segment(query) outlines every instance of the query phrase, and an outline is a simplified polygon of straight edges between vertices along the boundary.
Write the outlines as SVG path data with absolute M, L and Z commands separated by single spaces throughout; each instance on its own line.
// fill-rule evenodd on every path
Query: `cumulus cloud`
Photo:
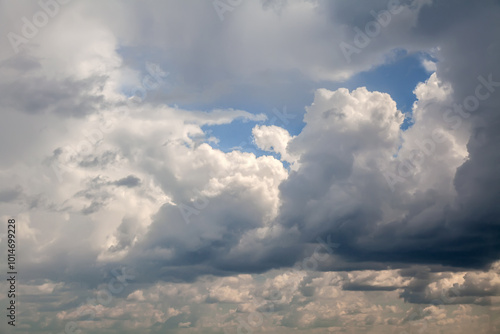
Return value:
M 432 331 L 498 331 L 499 321 L 487 311 L 498 309 L 500 291 L 498 271 L 499 235 L 498 118 L 500 75 L 498 67 L 500 6 L 495 2 L 402 1 L 399 6 L 383 1 L 366 2 L 320 1 L 269 1 L 233 3 L 222 19 L 211 2 L 152 1 L 146 5 L 113 1 L 98 5 L 81 2 L 58 6 L 59 12 L 16 50 L 6 38 L 0 41 L 0 108 L 2 115 L 0 138 L 0 205 L 3 221 L 15 216 L 19 226 L 22 304 L 26 305 L 23 332 L 57 330 L 72 320 L 88 331 L 157 331 L 235 330 L 242 325 L 273 333 L 308 330 L 333 332 L 349 328 L 357 332 L 386 333 L 388 327 L 402 330 L 420 328 Z M 403 126 L 405 117 L 392 95 L 365 87 L 343 88 L 341 82 L 394 60 L 400 54 L 417 57 L 430 77 L 415 86 L 410 128 Z M 123 264 L 135 269 L 134 281 L 110 302 L 92 305 L 97 321 L 87 321 L 82 316 L 90 296 L 98 301 L 103 291 L 102 272 Z M 41 9 L 39 3 L 1 3 L 1 32 L 22 34 L 23 24 Z M 297 122 L 265 123 L 271 118 L 265 107 L 287 101 L 303 114 Z M 258 150 L 253 153 L 216 146 L 238 131 L 252 137 Z M 341 46 L 349 44 L 353 51 L 347 58 Z M 6 245 L 6 232 L 0 231 L 0 244 Z
M 298 159 L 287 152 L 287 146 L 293 137 L 288 133 L 288 131 L 280 127 L 272 125 L 273 126 L 257 125 L 252 129 L 252 133 L 256 144 L 260 149 L 267 151 L 274 152 L 280 154 L 280 159 L 288 162 L 293 163 Z

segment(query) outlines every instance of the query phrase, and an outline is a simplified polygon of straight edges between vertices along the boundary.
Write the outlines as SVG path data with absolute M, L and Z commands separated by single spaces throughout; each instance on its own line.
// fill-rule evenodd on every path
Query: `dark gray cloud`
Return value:
M 22 193 L 22 188 L 18 186 L 18 187 L 13 188 L 9 189 L 5 189 L 0 191 L 0 202 L 7 202 L 7 203 L 15 200 L 19 198 Z
M 54 112 L 60 115 L 65 116 L 82 117 L 89 113 L 97 110 L 96 105 L 103 103 L 103 98 L 98 96 L 83 95 L 89 88 L 100 84 L 101 79 L 97 79 L 78 81 L 67 80 L 62 82 L 49 82 L 44 78 L 33 77 L 27 86 L 25 82 L 11 82 L 4 84 L 0 87 L 3 95 L 2 102 L 2 107 L 30 113 L 41 113 L 47 111 Z
M 126 177 L 116 181 L 112 182 L 112 184 L 120 187 L 121 186 L 127 187 L 129 188 L 138 187 L 136 186 L 140 185 L 141 181 L 139 178 L 133 175 L 130 175 Z
M 491 297 L 496 296 L 500 293 L 500 287 L 498 283 L 498 270 L 494 268 L 488 272 L 483 271 L 469 272 L 431 272 L 429 268 L 421 267 L 417 267 L 410 270 L 401 270 L 400 273 L 403 277 L 412 278 L 409 284 L 405 286 L 400 295 L 406 302 L 421 304 L 448 305 L 449 304 L 466 304 L 491 305 Z
M 500 214 L 497 203 L 499 196 L 500 186 L 498 174 L 499 156 L 496 152 L 500 144 L 498 135 L 500 99 L 500 92 L 497 87 L 486 101 L 482 102 L 471 118 L 473 133 L 481 134 L 471 137 L 467 146 L 469 157 L 465 163 L 458 168 L 454 183 L 458 197 L 456 205 L 441 206 L 432 187 L 407 203 L 397 203 L 398 199 L 384 190 L 384 179 L 373 177 L 353 186 L 352 199 L 346 202 L 344 213 L 338 217 L 322 216 L 316 224 L 310 221 L 325 207 L 309 206 L 312 200 L 320 201 L 332 186 L 348 179 L 352 172 L 353 157 L 349 150 L 344 152 L 341 148 L 324 150 L 325 143 L 317 153 L 310 151 L 302 157 L 303 166 L 299 172 L 291 174 L 281 187 L 284 202 L 281 219 L 288 226 L 299 226 L 304 242 L 312 241 L 317 235 L 333 235 L 336 242 L 342 243 L 337 253 L 352 261 L 380 261 L 386 263 L 431 263 L 462 267 L 482 268 L 499 258 Z M 436 1 L 432 5 L 424 6 L 420 12 L 417 25 L 409 36 L 410 40 L 425 38 L 434 39 L 435 47 L 439 47 L 437 73 L 452 84 L 454 103 L 462 103 L 469 96 L 474 95 L 479 76 L 491 76 L 496 82 L 500 82 L 500 73 L 496 65 L 499 59 L 498 44 L 500 6 L 495 2 L 476 4 L 470 2 L 454 3 L 451 7 L 444 1 Z M 404 205 L 405 217 L 382 226 L 373 223 L 381 218 L 383 203 L 393 206 Z M 430 207 L 435 212 L 427 217 L 424 225 L 412 226 L 412 220 Z M 344 10 L 349 10 L 350 5 L 343 4 Z M 339 205 L 332 200 L 331 206 Z M 321 144 L 321 136 L 316 141 Z

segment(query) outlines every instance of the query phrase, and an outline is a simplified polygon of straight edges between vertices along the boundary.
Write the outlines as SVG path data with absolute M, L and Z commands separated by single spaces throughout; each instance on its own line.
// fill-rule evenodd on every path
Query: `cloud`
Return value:
M 17 188 L 7 189 L 0 192 L 0 201 L 3 202 L 10 202 L 15 200 L 19 198 L 19 197 L 22 193 L 22 189 L 19 187 L 15 187 Z
M 254 137 L 256 145 L 262 150 L 274 152 L 280 154 L 282 160 L 290 162 L 294 162 L 296 159 L 288 154 L 287 150 L 287 146 L 293 137 L 284 129 L 276 126 L 267 126 L 263 125 L 261 126 L 257 125 L 252 129 L 252 133 Z
M 414 125 L 403 133 L 399 128 L 402 116 L 389 96 L 361 89 L 351 92 L 340 89 L 334 92 L 319 89 L 314 102 L 305 115 L 306 127 L 288 145 L 290 151 L 300 156 L 300 168 L 280 186 L 283 200 L 279 221 L 289 228 L 299 228 L 303 242 L 311 242 L 318 235 L 325 236 L 329 234 L 342 246 L 336 252 L 351 261 L 379 261 L 396 263 L 437 263 L 445 265 L 479 267 L 488 265 L 497 255 L 493 244 L 474 244 L 473 237 L 489 241 L 491 230 L 481 232 L 464 217 L 469 216 L 477 197 L 467 204 L 460 199 L 465 192 L 456 187 L 460 171 L 472 162 L 469 138 L 472 130 L 469 121 L 452 110 L 454 93 L 449 84 L 441 82 L 434 73 L 426 83 L 420 84 L 415 91 L 418 99 L 413 108 Z M 495 209 L 488 203 L 480 206 L 495 216 Z M 332 261 L 325 269 L 336 268 Z M 455 112 L 453 120 L 448 119 L 451 112 Z M 491 224 L 490 218 L 483 224 Z M 463 247 L 452 247 L 459 244 Z
M 259 328 L 266 332 L 339 331 L 343 328 L 386 333 L 389 326 L 402 330 L 423 325 L 430 331 L 477 332 L 488 324 L 492 333 L 499 321 L 486 313 L 498 307 L 499 211 L 499 143 L 499 6 L 494 0 L 478 4 L 468 1 L 406 1 L 389 15 L 388 1 L 363 2 L 321 1 L 243 1 L 220 20 L 211 2 L 195 3 L 153 1 L 146 5 L 113 1 L 98 5 L 79 2 L 64 7 L 16 54 L 5 37 L 0 43 L 0 109 L 3 117 L 0 138 L 0 205 L 4 220 L 15 217 L 19 225 L 19 261 L 23 267 L 22 288 L 27 320 L 25 330 L 58 330 L 70 320 L 87 330 L 181 331 L 236 329 L 251 315 L 267 314 Z M 404 116 L 392 96 L 367 87 L 342 88 L 343 82 L 383 64 L 389 66 L 401 53 L 421 60 L 430 77 L 415 87 L 410 128 L 402 130 Z M 136 281 L 111 303 L 94 307 L 99 321 L 85 322 L 79 314 L 88 295 L 96 297 L 103 286 L 101 271 L 123 264 L 136 269 Z M 20 2 L 12 4 L 0 1 L 3 34 L 22 30 L 23 16 L 32 17 L 40 5 Z M 292 110 L 304 110 L 302 121 L 264 124 L 272 107 L 287 102 Z M 252 136 L 258 149 L 253 153 L 215 146 L 237 133 Z M 347 60 L 340 46 L 344 41 L 360 49 Z M 151 84 L 151 63 L 159 64 L 163 79 Z M 318 252 L 319 239 L 339 247 Z M 216 136 L 211 130 L 225 124 L 230 131 Z M 366 33 L 379 20 L 380 33 Z M 139 99 L 133 97 L 134 90 L 147 92 Z M 306 273 L 303 269 L 313 263 L 315 271 Z M 391 21 L 383 27 L 382 14 Z M 366 46 L 355 46 L 364 38 Z
M 130 175 L 126 177 L 116 181 L 111 184 L 113 184 L 120 187 L 120 186 L 124 186 L 130 188 L 136 187 L 136 186 L 140 185 L 141 180 L 133 175 Z

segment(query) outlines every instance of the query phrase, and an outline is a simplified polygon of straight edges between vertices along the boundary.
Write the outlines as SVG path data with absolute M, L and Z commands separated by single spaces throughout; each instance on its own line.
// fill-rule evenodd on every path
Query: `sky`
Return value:
M 500 153 L 500 2 L 496 0 L 247 0 L 165 1 L 0 0 L 0 221 L 1 304 L 3 310 L 0 333 L 32 334 L 283 333 L 500 333 Z M 15 260 L 8 256 L 14 245 Z

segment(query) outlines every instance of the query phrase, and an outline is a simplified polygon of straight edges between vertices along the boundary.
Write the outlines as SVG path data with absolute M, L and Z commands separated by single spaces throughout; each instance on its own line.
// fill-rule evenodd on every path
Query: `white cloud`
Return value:
M 436 63 L 434 61 L 426 59 L 423 59 L 422 61 L 422 65 L 427 72 L 432 73 L 436 71 L 437 69 Z
M 256 125 L 252 130 L 255 142 L 258 147 L 263 150 L 273 152 L 280 154 L 281 160 L 286 161 L 292 163 L 296 162 L 297 158 L 287 152 L 287 148 L 288 144 L 293 138 L 288 132 L 287 130 L 273 125 L 271 126 L 260 125 Z

